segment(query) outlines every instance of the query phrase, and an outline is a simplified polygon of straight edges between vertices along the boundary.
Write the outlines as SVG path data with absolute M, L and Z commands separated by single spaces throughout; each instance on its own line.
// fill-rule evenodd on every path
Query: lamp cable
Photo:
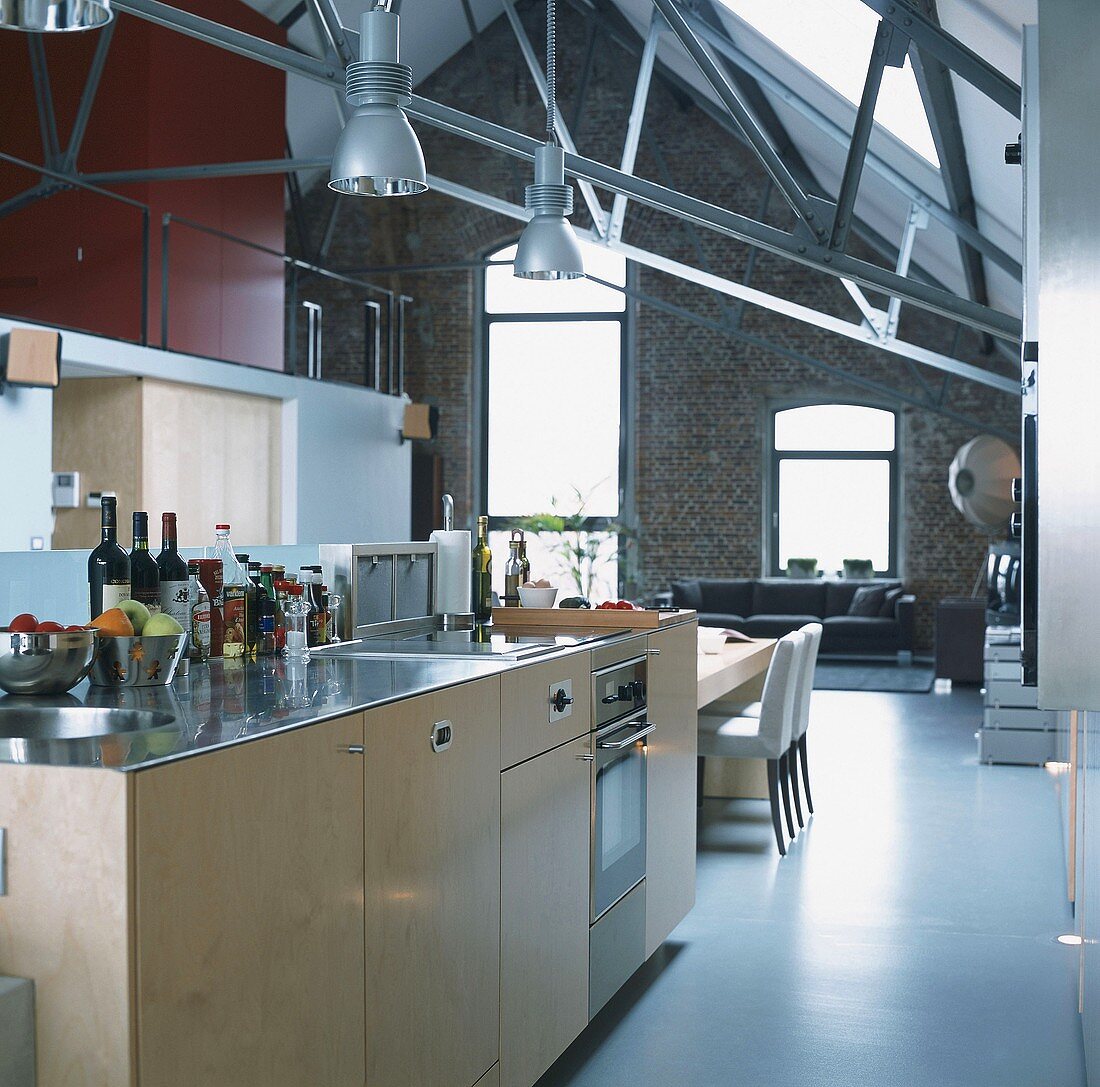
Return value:
M 547 134 L 550 142 L 557 142 L 556 125 L 557 114 L 556 101 L 556 0 L 547 0 L 546 45 L 547 116 Z

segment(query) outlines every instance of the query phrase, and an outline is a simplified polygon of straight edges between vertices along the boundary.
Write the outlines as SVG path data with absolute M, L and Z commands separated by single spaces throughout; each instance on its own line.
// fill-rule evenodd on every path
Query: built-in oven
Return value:
M 647 739 L 657 727 L 647 718 L 646 656 L 640 656 L 592 673 L 594 735 L 592 769 L 590 941 L 590 1015 L 594 1015 L 645 960 L 645 885 L 647 834 Z

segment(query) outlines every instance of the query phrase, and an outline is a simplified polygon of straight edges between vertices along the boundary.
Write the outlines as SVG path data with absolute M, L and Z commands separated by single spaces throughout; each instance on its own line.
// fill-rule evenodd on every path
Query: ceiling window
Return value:
M 884 409 L 852 404 L 815 404 L 772 411 L 769 487 L 769 572 L 775 576 L 784 573 L 790 559 L 816 559 L 817 571 L 830 575 L 842 570 L 844 560 L 870 560 L 877 574 L 896 575 L 898 489 L 897 414 Z
M 535 517 L 568 519 L 568 532 L 527 533 L 533 577 L 545 576 L 561 588 L 560 597 L 576 595 L 575 575 L 581 575 L 584 588 L 602 599 L 617 594 L 618 572 L 615 532 L 623 484 L 621 454 L 623 442 L 622 401 L 625 294 L 586 279 L 555 284 L 515 279 L 510 265 L 517 247 L 511 245 L 493 254 L 485 271 L 484 388 L 485 435 L 483 480 L 494 561 L 494 588 L 501 594 L 509 531 Z M 582 243 L 586 271 L 604 280 L 625 287 L 625 259 L 601 248 Z M 569 553 L 584 550 L 586 558 Z
M 723 6 L 856 106 L 859 102 L 880 17 L 860 0 L 720 0 Z M 903 68 L 886 67 L 875 112 L 876 121 L 933 165 L 940 165 L 911 63 L 907 56 Z

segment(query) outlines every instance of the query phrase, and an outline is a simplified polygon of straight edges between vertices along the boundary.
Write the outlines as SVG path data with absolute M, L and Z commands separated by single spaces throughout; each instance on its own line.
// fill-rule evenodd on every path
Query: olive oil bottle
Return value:
M 477 541 L 472 552 L 472 603 L 475 619 L 479 622 L 486 622 L 492 619 L 492 554 L 488 541 L 488 516 L 479 516 L 477 520 Z
M 519 589 L 523 582 L 522 566 L 520 556 L 520 541 L 513 536 L 509 544 L 509 555 L 505 567 L 505 591 L 502 603 L 507 607 L 520 607 L 521 603 Z

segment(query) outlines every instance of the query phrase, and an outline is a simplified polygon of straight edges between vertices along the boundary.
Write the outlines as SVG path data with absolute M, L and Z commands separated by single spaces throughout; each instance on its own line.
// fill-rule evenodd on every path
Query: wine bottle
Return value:
M 134 511 L 133 516 L 133 546 L 130 556 L 131 597 L 146 606 L 151 613 L 160 610 L 159 571 L 156 562 L 149 552 L 148 533 L 148 516 L 146 512 Z
M 102 541 L 89 555 L 88 568 L 90 618 L 96 618 L 108 609 L 116 607 L 120 601 L 130 598 L 130 561 L 125 550 L 117 543 L 117 498 L 113 495 L 106 495 L 101 498 Z
M 224 658 L 241 658 L 245 654 L 247 622 L 246 605 L 249 583 L 247 574 L 241 567 L 232 547 L 229 524 L 217 524 L 216 529 L 216 539 L 212 557 L 220 561 L 222 565 L 222 582 L 221 601 L 223 636 L 222 654 Z
M 191 592 L 187 562 L 179 555 L 178 549 L 176 513 L 168 512 L 162 514 L 162 547 L 156 559 L 160 580 L 159 591 L 161 611 L 175 619 L 186 632 L 191 624 Z
M 520 557 L 520 547 L 518 539 L 514 538 L 509 543 L 509 555 L 505 567 L 505 593 L 502 601 L 505 607 L 519 607 L 521 603 L 519 593 L 519 588 L 522 583 L 522 565 Z
M 477 520 L 477 541 L 472 553 L 472 597 L 475 619 L 480 622 L 486 622 L 492 619 L 492 553 L 488 543 L 488 516 L 479 516 Z

